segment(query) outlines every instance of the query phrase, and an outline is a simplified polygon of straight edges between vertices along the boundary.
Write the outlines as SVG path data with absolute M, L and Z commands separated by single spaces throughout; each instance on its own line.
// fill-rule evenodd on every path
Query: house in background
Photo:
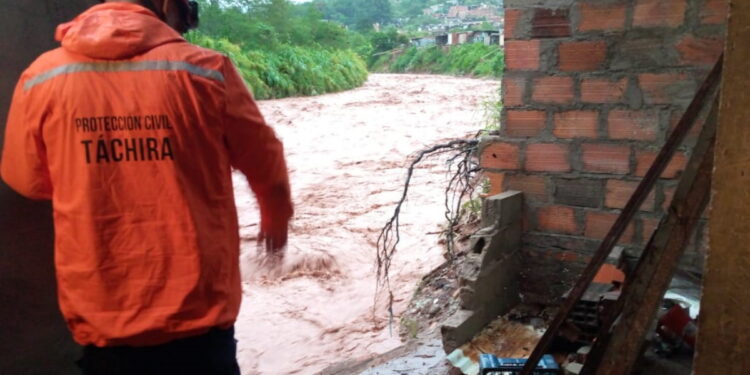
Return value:
M 481 43 L 487 45 L 502 45 L 503 37 L 502 30 L 481 30 L 475 31 L 456 32 L 444 34 L 439 34 L 432 37 L 423 37 L 411 39 L 411 45 L 418 47 L 425 47 L 433 45 L 444 46 L 452 46 L 470 43 Z
M 449 45 L 449 35 L 447 34 L 443 34 L 439 35 L 435 35 L 436 45 L 440 46 L 444 46 Z
M 411 45 L 417 47 L 427 47 L 432 46 L 437 44 L 437 37 L 433 36 L 431 37 L 424 37 L 412 38 L 411 41 Z
M 474 31 L 471 36 L 469 40 L 470 43 L 482 43 L 486 45 L 499 45 L 501 40 L 500 36 L 500 32 L 497 30 L 481 30 L 477 31 Z
M 456 45 L 464 44 L 470 42 L 471 42 L 471 38 L 473 34 L 473 31 L 465 31 L 463 32 L 454 32 L 448 34 L 448 38 L 447 45 L 451 46 Z
M 453 6 L 448 10 L 447 17 L 450 18 L 455 18 L 462 19 L 467 17 L 469 13 L 469 7 L 467 6 L 460 5 L 458 6 Z

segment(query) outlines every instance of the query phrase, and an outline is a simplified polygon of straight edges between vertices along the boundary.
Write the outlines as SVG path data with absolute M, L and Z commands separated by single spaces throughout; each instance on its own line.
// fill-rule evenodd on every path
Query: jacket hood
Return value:
M 180 35 L 149 10 L 136 4 L 120 2 L 113 2 L 96 5 L 76 17 L 73 21 L 59 25 L 56 32 L 56 40 L 61 42 L 63 49 L 97 59 L 106 59 L 110 60 L 131 58 L 163 44 L 174 42 L 185 41 Z

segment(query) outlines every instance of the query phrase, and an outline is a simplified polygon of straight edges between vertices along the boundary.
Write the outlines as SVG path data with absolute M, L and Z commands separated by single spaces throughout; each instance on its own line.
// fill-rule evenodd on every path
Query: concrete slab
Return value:
M 510 191 L 487 198 L 483 204 L 482 221 L 485 227 L 472 237 L 471 250 L 465 257 L 458 270 L 460 290 L 459 295 L 462 309 L 447 320 L 441 329 L 445 351 L 449 353 L 470 340 L 495 318 L 506 313 L 520 303 L 519 282 L 522 213 L 523 193 Z

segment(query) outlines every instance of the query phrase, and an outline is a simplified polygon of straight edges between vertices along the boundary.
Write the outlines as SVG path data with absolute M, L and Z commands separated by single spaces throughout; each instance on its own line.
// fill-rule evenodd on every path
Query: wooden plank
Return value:
M 716 168 L 714 172 L 713 198 L 710 216 L 710 248 L 705 270 L 694 374 L 699 375 L 750 375 L 750 143 L 750 92 L 748 88 L 750 75 L 750 0 L 731 0 L 730 5 L 730 14 L 727 43 L 726 76 L 722 89 L 716 149 Z
M 646 335 L 651 328 L 661 302 L 677 267 L 679 260 L 690 240 L 709 200 L 713 166 L 713 150 L 715 141 L 718 107 L 718 100 L 714 105 L 679 184 L 667 214 L 647 245 L 632 275 L 628 280 L 624 288 L 618 304 L 622 309 L 618 323 L 613 328 L 611 335 L 603 331 L 581 374 L 616 375 L 626 375 L 631 373 L 640 355 Z
M 561 306 L 558 313 L 534 350 L 522 370 L 520 375 L 530 375 L 537 365 L 577 302 L 581 298 L 614 247 L 617 243 L 632 219 L 667 166 L 675 152 L 708 102 L 708 97 L 714 92 L 720 81 L 722 66 L 722 59 L 721 57 L 704 82 L 675 129 L 670 136 L 651 167 L 596 252 Z

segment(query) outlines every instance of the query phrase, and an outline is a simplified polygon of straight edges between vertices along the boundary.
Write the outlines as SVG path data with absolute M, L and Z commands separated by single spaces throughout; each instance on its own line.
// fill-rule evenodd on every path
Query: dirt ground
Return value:
M 403 186 L 405 167 L 415 152 L 432 145 L 452 139 L 470 137 L 485 126 L 485 112 L 482 104 L 497 98 L 498 81 L 423 75 L 395 75 L 373 74 L 363 87 L 347 92 L 307 98 L 293 98 L 260 102 L 261 110 L 284 142 L 291 174 L 296 212 L 290 235 L 288 252 L 282 264 L 268 265 L 256 250 L 257 207 L 243 176 L 235 174 L 235 187 L 243 242 L 242 259 L 245 298 L 237 325 L 238 355 L 243 374 L 314 374 L 334 363 L 360 359 L 390 351 L 401 344 L 398 333 L 399 322 L 419 279 L 444 261 L 438 234 L 444 221 L 443 190 L 448 177 L 444 159 L 429 159 L 416 171 L 408 201 L 402 213 L 399 252 L 393 263 L 391 281 L 396 301 L 392 329 L 383 299 L 375 303 L 375 245 L 380 230 L 392 213 Z

